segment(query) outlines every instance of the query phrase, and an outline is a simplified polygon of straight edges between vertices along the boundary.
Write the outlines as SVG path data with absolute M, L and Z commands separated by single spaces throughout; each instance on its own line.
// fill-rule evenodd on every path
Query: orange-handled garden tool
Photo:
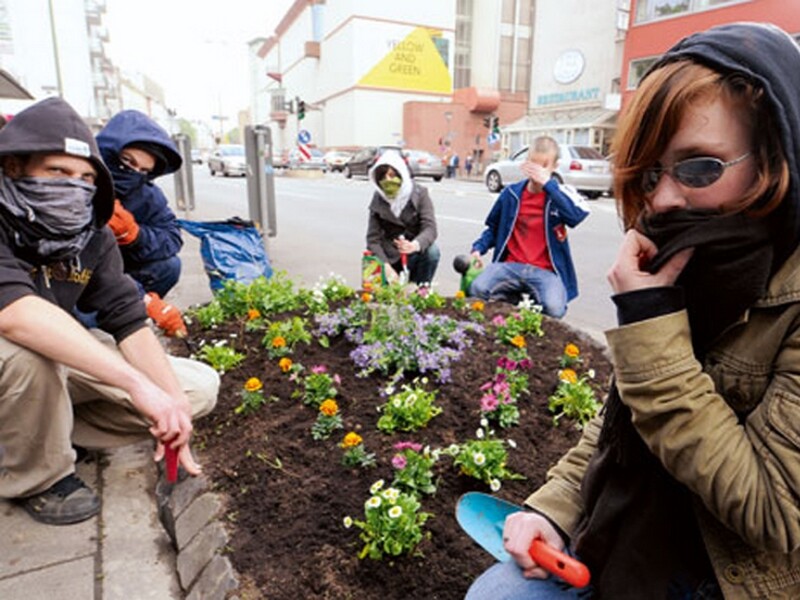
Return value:
M 468 492 L 459 499 L 456 509 L 456 518 L 462 529 L 482 547 L 500 561 L 508 561 L 512 558 L 503 547 L 502 534 L 506 516 L 524 509 L 519 506 L 488 494 L 476 492 Z M 530 556 L 539 566 L 575 587 L 580 588 L 587 586 L 590 581 L 590 573 L 586 565 L 538 539 L 533 541 L 529 549 Z

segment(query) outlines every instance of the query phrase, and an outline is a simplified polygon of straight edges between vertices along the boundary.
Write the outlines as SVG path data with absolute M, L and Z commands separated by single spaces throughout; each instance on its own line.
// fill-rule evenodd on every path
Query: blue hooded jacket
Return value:
M 175 172 L 181 167 L 182 158 L 167 132 L 145 114 L 134 110 L 125 110 L 113 116 L 96 137 L 100 152 L 113 177 L 116 195 L 126 209 L 131 212 L 140 228 L 138 238 L 131 244 L 120 247 L 127 268 L 135 268 L 150 262 L 170 258 L 179 252 L 183 244 L 180 230 L 175 215 L 169 207 L 165 195 L 153 181 L 156 177 Z M 137 174 L 126 168 L 120 163 L 119 154 L 124 148 L 133 144 L 154 144 L 159 154 L 154 171 L 148 174 Z

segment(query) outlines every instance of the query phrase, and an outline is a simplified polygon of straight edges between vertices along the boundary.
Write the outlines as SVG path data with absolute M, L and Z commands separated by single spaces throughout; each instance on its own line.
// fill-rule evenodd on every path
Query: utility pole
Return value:
M 52 44 L 53 44 L 54 61 L 57 83 L 58 92 L 59 96 L 63 98 L 64 94 L 60 65 L 58 46 L 58 41 L 56 31 L 54 15 L 53 0 L 48 0 Z

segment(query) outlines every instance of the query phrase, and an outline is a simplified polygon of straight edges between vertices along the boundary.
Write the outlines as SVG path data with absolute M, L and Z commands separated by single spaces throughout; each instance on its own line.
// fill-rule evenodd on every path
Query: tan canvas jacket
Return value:
M 697 516 L 709 556 L 726 599 L 800 599 L 800 253 L 798 249 L 771 280 L 767 294 L 721 337 L 701 368 L 692 351 L 688 321 L 685 311 L 631 324 L 606 332 L 621 396 L 632 411 L 635 427 L 672 475 L 694 492 Z M 580 482 L 595 446 L 601 423 L 599 418 L 588 425 L 579 444 L 549 471 L 547 483 L 525 501 L 571 535 L 581 516 Z

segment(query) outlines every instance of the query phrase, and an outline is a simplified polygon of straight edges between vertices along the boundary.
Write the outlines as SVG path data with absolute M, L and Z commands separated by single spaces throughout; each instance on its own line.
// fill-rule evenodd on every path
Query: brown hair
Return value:
M 536 137 L 530 145 L 528 156 L 535 154 L 549 154 L 554 155 L 556 161 L 558 160 L 560 153 L 558 144 L 555 139 L 549 136 L 544 135 Z
M 738 204 L 740 210 L 746 210 L 753 214 L 764 215 L 774 210 L 784 198 L 789 186 L 789 169 L 780 142 L 779 130 L 762 89 L 740 74 L 725 75 L 686 59 L 664 65 L 651 73 L 644 79 L 619 124 L 612 146 L 614 158 L 614 192 L 625 229 L 631 228 L 645 207 L 645 199 L 641 184 L 644 170 L 657 163 L 667 145 L 677 131 L 688 108 L 698 100 L 725 98 L 748 119 L 751 133 L 751 150 L 757 163 L 757 176 L 755 184 Z

